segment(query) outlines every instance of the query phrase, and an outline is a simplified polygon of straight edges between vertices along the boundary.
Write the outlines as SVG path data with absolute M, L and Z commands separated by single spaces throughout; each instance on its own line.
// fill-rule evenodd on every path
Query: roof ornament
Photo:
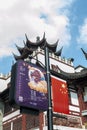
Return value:
M 59 40 L 55 41 L 57 42 L 53 44 L 49 44 L 46 40 L 45 36 L 45 32 L 44 31 L 43 37 L 40 41 L 40 37 L 38 36 L 37 35 L 36 42 L 31 42 L 28 38 L 26 34 L 25 33 L 26 41 L 23 41 L 24 45 L 24 47 L 22 48 L 16 45 L 17 48 L 20 54 L 21 55 L 17 57 L 17 55 L 13 54 L 15 59 L 16 60 L 23 59 L 24 61 L 24 59 L 29 57 L 29 55 L 33 54 L 33 51 L 36 51 L 38 48 L 39 46 L 41 49 L 45 49 L 46 45 L 51 53 L 52 52 L 53 52 L 57 55 L 61 55 L 62 49 L 62 48 L 58 51 L 56 53 L 56 49 L 58 45 Z
M 87 53 L 81 48 L 82 51 L 85 56 L 85 57 L 87 61 Z
M 23 52 L 23 49 L 25 48 L 20 47 L 16 44 L 15 44 L 20 54 L 24 53 Z
M 28 38 L 25 32 L 26 42 L 28 39 Z
M 25 47 L 26 45 L 26 44 L 24 40 L 23 41 Z
M 40 37 L 38 35 L 36 38 L 36 42 L 39 42 L 40 41 Z
M 74 58 L 69 58 L 68 60 L 72 62 L 74 61 Z

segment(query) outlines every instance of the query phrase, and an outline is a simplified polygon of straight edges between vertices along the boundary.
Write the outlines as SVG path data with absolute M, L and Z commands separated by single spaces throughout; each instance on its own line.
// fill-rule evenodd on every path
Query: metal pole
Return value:
M 47 113 L 48 123 L 48 130 L 53 130 L 53 117 L 52 106 L 51 93 L 51 85 L 50 74 L 50 70 L 49 57 L 49 50 L 47 46 L 45 48 L 45 63 L 46 67 L 47 79 L 48 95 L 48 109 Z

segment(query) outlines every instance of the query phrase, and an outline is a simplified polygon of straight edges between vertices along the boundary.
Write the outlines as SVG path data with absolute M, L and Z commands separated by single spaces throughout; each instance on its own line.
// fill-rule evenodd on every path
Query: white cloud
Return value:
M 84 21 L 83 25 L 79 27 L 79 35 L 78 40 L 77 38 L 78 43 L 82 44 L 87 45 L 87 17 Z
M 6 0 L 0 0 L 0 47 L 2 50 L 2 52 L 0 52 L 0 57 L 3 56 L 10 55 L 14 50 L 13 45 L 18 38 L 19 42 L 21 38 L 22 39 L 20 43 L 20 45 L 24 45 L 22 41 L 24 38 L 26 32 L 30 40 L 35 40 L 36 36 L 38 36 L 42 37 L 44 32 L 46 33 L 46 37 L 49 42 L 54 43 L 59 37 L 60 41 L 60 44 L 63 45 L 68 45 L 71 38 L 69 30 L 69 19 L 67 14 L 66 13 L 68 10 L 69 12 L 68 7 L 71 6 L 73 0 L 66 0 L 68 1 L 62 0 L 54 0 L 56 1 L 50 0 L 10 0 L 4 1 Z M 63 8 L 63 13 L 62 11 Z M 23 36 L 23 39 L 22 38 Z
M 5 10 L 13 6 L 16 0 L 0 0 L 0 9 Z

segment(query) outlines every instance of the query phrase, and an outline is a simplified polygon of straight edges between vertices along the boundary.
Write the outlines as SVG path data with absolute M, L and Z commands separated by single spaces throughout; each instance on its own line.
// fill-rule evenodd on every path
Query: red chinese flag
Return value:
M 56 112 L 67 114 L 69 114 L 69 102 L 68 93 L 67 86 L 66 82 L 56 77 L 52 76 L 51 78 L 52 88 L 53 104 L 53 111 Z

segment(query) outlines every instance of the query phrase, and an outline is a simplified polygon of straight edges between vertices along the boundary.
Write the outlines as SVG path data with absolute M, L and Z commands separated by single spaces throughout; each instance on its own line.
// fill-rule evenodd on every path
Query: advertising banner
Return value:
M 43 111 L 48 109 L 48 101 L 47 92 L 47 88 L 46 73 L 44 69 L 39 67 L 34 64 L 26 62 L 22 60 L 19 60 L 16 64 L 15 86 L 15 101 L 19 106 L 31 108 L 39 110 L 43 110 Z
M 67 114 L 69 114 L 69 101 L 68 92 L 67 85 L 65 81 L 58 78 L 54 76 L 51 76 L 52 90 L 53 104 L 53 111 L 56 112 Z

